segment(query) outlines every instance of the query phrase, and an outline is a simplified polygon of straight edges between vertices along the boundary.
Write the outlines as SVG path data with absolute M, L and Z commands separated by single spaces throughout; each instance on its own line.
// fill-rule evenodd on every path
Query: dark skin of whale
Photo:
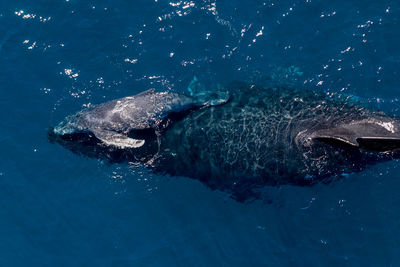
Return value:
M 62 135 L 49 134 L 51 140 L 58 142 L 76 153 L 106 159 L 111 162 L 138 161 L 143 163 L 155 172 L 198 179 L 211 188 L 227 192 L 234 198 L 241 201 L 257 198 L 262 187 L 289 184 L 304 186 L 322 182 L 326 183 L 354 172 L 358 172 L 373 164 L 400 157 L 400 121 L 379 111 L 368 109 L 357 103 L 353 103 L 343 96 L 329 97 L 321 92 L 280 88 L 267 88 L 236 82 L 227 86 L 230 96 L 229 101 L 221 105 L 203 107 L 175 112 L 171 111 L 158 128 L 134 129 L 128 134 L 132 138 L 145 140 L 144 146 L 136 148 L 120 148 L 106 145 L 89 133 L 81 133 Z
M 358 172 L 375 163 L 399 157 L 397 150 L 400 146 L 399 131 L 399 121 L 378 111 L 373 111 L 339 98 L 329 99 L 325 94 L 317 92 L 282 88 L 267 89 L 238 83 L 233 86 L 236 90 L 232 94 L 230 102 L 223 106 L 204 109 L 191 113 L 182 120 L 174 124 L 162 137 L 162 159 L 155 165 L 171 174 L 198 178 L 212 188 L 225 190 L 233 193 L 236 198 L 245 199 L 264 186 L 285 184 L 302 185 L 311 185 L 317 182 L 328 182 L 352 172 Z

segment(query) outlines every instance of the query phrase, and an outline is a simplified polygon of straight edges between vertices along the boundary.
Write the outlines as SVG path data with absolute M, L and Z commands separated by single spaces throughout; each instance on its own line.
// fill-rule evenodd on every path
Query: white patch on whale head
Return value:
M 374 119 L 365 119 L 367 120 L 357 121 L 356 122 L 349 124 L 351 125 L 363 123 L 379 125 L 380 126 L 386 130 L 392 133 L 392 134 L 396 133 L 396 129 L 395 124 L 393 121 L 389 121 Z
M 394 122 L 380 122 L 378 121 L 375 123 L 381 126 L 392 133 L 395 133 L 395 127 L 393 123 Z

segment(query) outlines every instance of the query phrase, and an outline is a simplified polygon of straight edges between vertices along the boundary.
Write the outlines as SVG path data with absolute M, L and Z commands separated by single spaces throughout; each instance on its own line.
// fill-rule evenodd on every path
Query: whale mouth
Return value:
M 56 127 L 50 127 L 47 132 L 48 139 L 52 144 L 57 142 L 64 146 L 68 146 L 75 144 L 90 146 L 106 146 L 111 145 L 106 143 L 94 133 L 89 130 L 75 130 L 67 133 L 63 132 L 60 134 L 56 131 Z M 151 144 L 157 142 L 157 132 L 153 129 L 140 129 L 138 130 L 133 130 L 128 133 L 128 139 L 142 140 L 146 140 L 146 142 Z M 115 148 L 119 148 L 116 145 Z M 137 147 L 141 147 L 141 145 Z
M 361 137 L 356 139 L 358 144 L 361 149 L 365 149 L 373 151 L 382 152 L 398 150 L 400 149 L 400 138 L 392 137 L 394 138 L 386 137 Z
M 101 142 L 91 133 L 86 131 L 84 132 L 75 131 L 70 133 L 66 133 L 60 134 L 55 130 L 55 127 L 50 127 L 47 132 L 47 136 L 49 141 L 53 143 L 57 142 L 62 144 L 69 143 L 79 143 L 88 145 L 92 144 L 93 145 L 99 144 Z
M 142 136 L 147 138 L 145 144 L 137 148 L 129 148 L 121 149 L 120 147 L 107 145 L 99 139 L 91 131 L 81 132 L 76 132 L 69 134 L 60 135 L 55 133 L 54 127 L 50 127 L 47 132 L 47 136 L 50 143 L 56 143 L 76 154 L 87 157 L 105 160 L 110 163 L 135 162 L 141 162 L 151 164 L 151 161 L 158 151 L 158 143 L 155 134 L 151 132 L 138 132 L 133 134 L 138 137 Z
M 367 150 L 371 151 L 380 152 L 398 151 L 400 148 L 400 138 L 380 137 L 361 137 L 355 138 L 356 142 L 350 142 L 347 140 L 341 138 L 335 137 L 321 136 L 312 138 L 315 140 L 321 141 L 325 143 L 329 144 L 333 146 L 345 146 Z

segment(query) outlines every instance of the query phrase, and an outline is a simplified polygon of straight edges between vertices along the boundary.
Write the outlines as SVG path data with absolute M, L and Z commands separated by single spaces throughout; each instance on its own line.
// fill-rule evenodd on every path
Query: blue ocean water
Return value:
M 211 190 L 198 181 L 182 177 L 172 177 L 153 174 L 142 166 L 133 164 L 114 164 L 77 155 L 47 139 L 47 129 L 68 115 L 87 106 L 124 96 L 133 95 L 150 88 L 179 91 L 185 89 L 195 75 L 207 83 L 222 83 L 234 80 L 268 79 L 279 85 L 345 93 L 367 99 L 383 109 L 398 113 L 400 50 L 400 2 L 391 0 L 339 1 L 298 0 L 270 1 L 207 0 L 191 1 L 138 0 L 130 1 L 26 0 L 0 2 L 0 154 L 0 266 L 305 266 L 396 266 L 400 264 L 400 194 L 400 161 L 393 161 L 375 165 L 361 173 L 345 175 L 342 180 L 329 184 L 319 184 L 311 187 L 283 186 L 266 188 L 266 199 L 240 204 L 224 193 Z

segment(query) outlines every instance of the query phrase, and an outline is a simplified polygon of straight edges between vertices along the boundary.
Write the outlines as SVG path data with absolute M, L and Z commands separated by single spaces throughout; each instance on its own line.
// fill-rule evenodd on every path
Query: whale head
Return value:
M 400 121 L 389 117 L 375 117 L 359 120 L 354 120 L 333 127 L 320 129 L 313 132 L 310 136 L 311 139 L 333 144 L 335 143 L 339 144 L 348 145 L 363 150 L 379 152 L 386 152 L 398 150 L 400 149 Z
M 302 170 L 299 174 L 298 184 L 312 184 L 319 180 L 327 179 L 326 182 L 336 177 L 340 177 L 349 173 L 362 171 L 368 166 L 378 163 L 395 159 L 400 158 L 400 121 L 394 118 L 386 116 L 377 116 L 372 115 L 366 118 L 344 118 L 345 122 L 328 125 L 324 123 L 319 123 L 316 127 L 312 127 L 299 132 L 296 138 L 297 149 L 297 153 L 299 157 L 295 162 L 301 165 Z

